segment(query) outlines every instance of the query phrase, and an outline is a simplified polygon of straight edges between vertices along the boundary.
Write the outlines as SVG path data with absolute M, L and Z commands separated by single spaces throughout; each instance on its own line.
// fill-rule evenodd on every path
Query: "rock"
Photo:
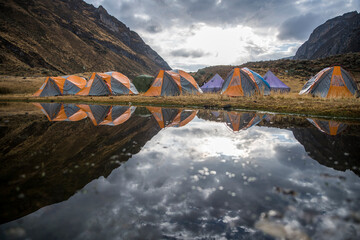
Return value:
M 317 27 L 311 34 L 309 38 L 297 51 L 293 59 L 313 59 L 322 58 L 330 56 L 335 55 L 353 52 L 360 52 L 360 13 L 353 11 L 345 14 L 341 16 L 336 17 L 327 21 L 323 24 Z

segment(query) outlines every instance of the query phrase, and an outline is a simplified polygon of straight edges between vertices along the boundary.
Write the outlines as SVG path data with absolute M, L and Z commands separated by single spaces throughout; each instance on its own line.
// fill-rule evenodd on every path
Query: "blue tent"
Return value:
M 288 92 L 290 92 L 290 87 L 289 87 L 285 84 L 278 78 L 269 70 L 264 76 L 264 79 L 269 83 L 271 91 Z
M 201 87 L 201 89 L 204 93 L 209 92 L 219 92 L 222 88 L 222 87 L 224 81 L 219 74 L 216 73 L 210 80 Z

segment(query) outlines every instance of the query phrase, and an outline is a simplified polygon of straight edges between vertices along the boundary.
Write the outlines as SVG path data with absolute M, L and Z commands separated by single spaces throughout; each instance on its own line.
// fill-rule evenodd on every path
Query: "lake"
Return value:
M 0 103 L 1 188 L 0 203 L 0 239 L 360 239 L 360 122 L 309 118 L 299 116 L 252 112 L 177 109 L 173 108 L 47 103 Z

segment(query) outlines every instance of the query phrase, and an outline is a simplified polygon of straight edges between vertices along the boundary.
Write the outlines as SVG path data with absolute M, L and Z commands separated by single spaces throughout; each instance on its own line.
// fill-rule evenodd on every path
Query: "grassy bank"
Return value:
M 239 110 L 256 110 L 292 114 L 300 114 L 308 116 L 336 117 L 351 118 L 355 118 L 360 119 L 360 99 L 353 98 L 325 99 L 306 96 L 300 96 L 294 93 L 288 94 L 274 94 L 270 96 L 236 97 L 229 97 L 216 94 L 189 95 L 161 97 L 146 97 L 141 95 L 133 96 L 76 96 L 38 97 L 34 97 L 28 94 L 22 94 L 0 95 L 0 101 L 5 102 L 11 101 L 26 102 L 52 102 L 77 103 L 100 104 L 121 104 L 126 105 L 130 104 L 140 106 L 159 106 L 216 109 Z

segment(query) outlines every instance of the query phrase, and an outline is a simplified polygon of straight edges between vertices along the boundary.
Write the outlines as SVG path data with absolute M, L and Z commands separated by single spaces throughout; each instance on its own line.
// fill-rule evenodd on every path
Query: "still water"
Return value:
M 0 188 L 0 239 L 360 239 L 360 125 L 355 122 L 343 122 L 249 112 L 174 109 L 155 107 L 147 107 L 44 103 L 38 104 L 14 103 L 0 105 L 0 147 L 1 151 Z

